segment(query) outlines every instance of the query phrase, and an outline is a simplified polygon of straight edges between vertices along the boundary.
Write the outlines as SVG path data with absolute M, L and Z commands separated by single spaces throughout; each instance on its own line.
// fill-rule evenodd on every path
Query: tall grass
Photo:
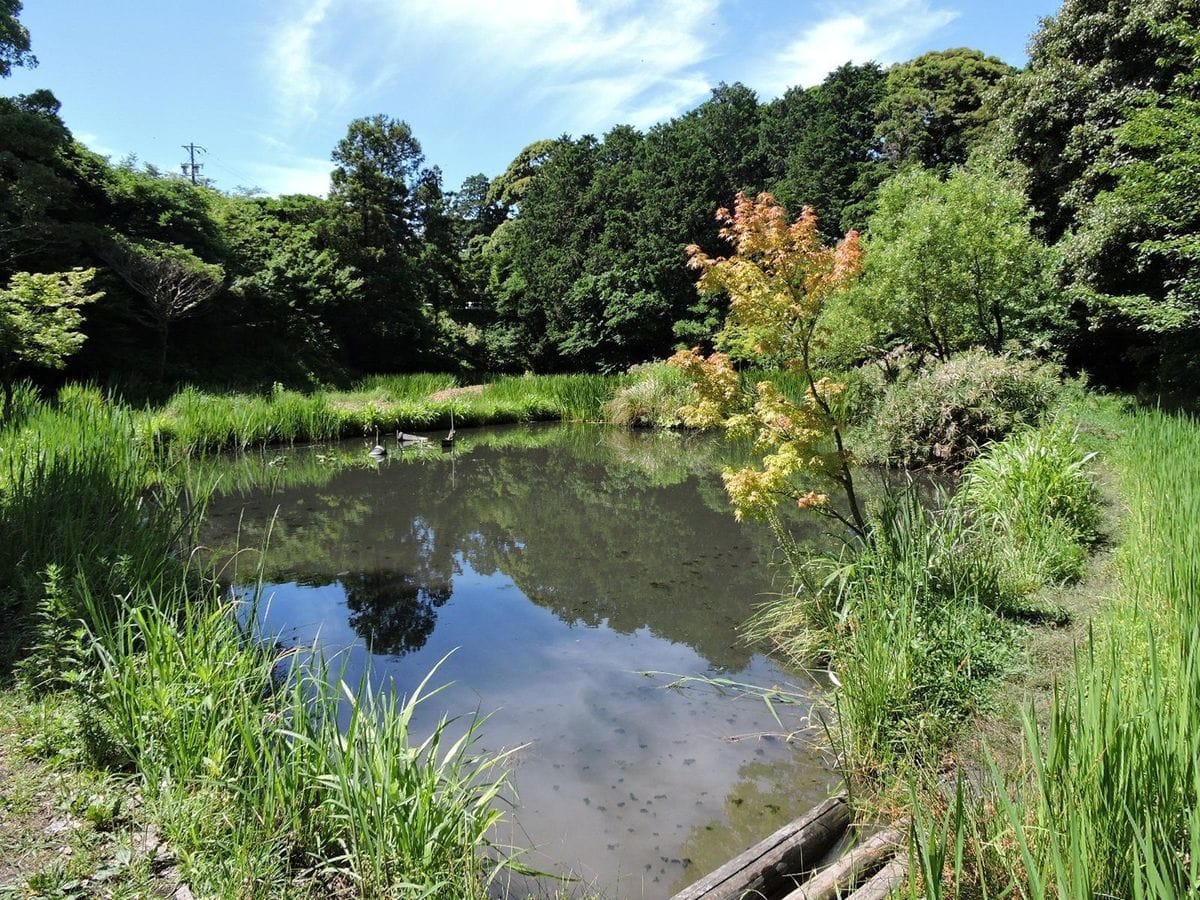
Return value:
M 1200 462 L 1195 453 L 1200 428 L 1194 420 L 1148 411 L 1123 419 L 1113 456 L 1128 510 L 1124 540 L 1117 556 L 1116 595 L 1076 657 L 1073 675 L 1056 695 L 1046 721 L 1038 721 L 1033 709 L 1025 716 L 1024 743 L 1029 768 L 1024 777 L 1006 778 L 993 767 L 991 781 L 979 804 L 955 811 L 955 832 L 980 836 L 943 880 L 926 877 L 922 889 L 929 898 L 988 887 L 993 895 L 1076 898 L 1105 897 L 1167 898 L 1196 896 L 1200 889 Z M 917 853 L 937 855 L 936 844 L 946 836 L 928 830 L 918 835 Z
M 99 662 L 99 676 L 85 687 L 90 731 L 100 753 L 136 766 L 146 795 L 159 814 L 172 845 L 190 856 L 195 885 L 220 896 L 239 886 L 277 896 L 299 873 L 327 891 L 346 881 L 362 896 L 480 897 L 499 864 L 480 855 L 501 813 L 495 804 L 506 787 L 501 758 L 475 755 L 478 721 L 468 721 L 459 737 L 451 738 L 452 723 L 444 720 L 422 739 L 411 731 L 411 719 L 434 672 L 405 699 L 374 691 L 365 680 L 355 689 L 333 676 L 319 659 L 309 664 L 293 653 L 284 662 L 290 675 L 280 683 L 280 658 L 242 629 L 236 603 L 171 591 L 133 594 L 114 619 L 100 603 L 88 610 L 94 626 L 90 648 Z
M 840 682 L 836 696 L 839 739 L 849 763 L 862 772 L 881 772 L 903 760 L 934 759 L 956 726 L 983 704 L 1008 666 L 1013 642 L 1012 628 L 998 613 L 1010 604 L 995 553 L 981 529 L 956 505 L 943 502 L 936 510 L 924 505 L 915 490 L 889 493 L 872 516 L 870 537 L 861 545 L 847 545 L 839 556 L 816 556 L 799 569 L 796 594 L 764 608 L 752 623 L 751 632 L 767 636 L 797 664 L 811 664 L 814 656 L 827 655 Z
M 147 412 L 143 418 L 143 432 L 149 442 L 169 445 L 186 454 L 353 437 L 386 438 L 395 430 L 416 431 L 448 427 L 452 421 L 463 426 L 544 421 L 601 421 L 603 405 L 623 379 L 619 376 L 577 375 L 502 377 L 475 389 L 436 398 L 439 392 L 455 387 L 454 376 L 434 375 L 376 376 L 343 393 L 319 392 L 305 394 L 276 387 L 268 394 L 208 394 L 191 387 L 179 391 L 159 410 Z
M 1048 425 L 1042 428 L 1020 430 L 966 467 L 958 497 L 984 523 L 997 532 L 999 542 L 1010 561 L 1010 574 L 1032 591 L 1044 585 L 1075 581 L 1081 576 L 1089 547 L 1100 537 L 1100 508 L 1098 490 L 1090 474 L 1095 454 L 1083 452 L 1074 433 L 1060 425 Z
M 646 427 L 675 428 L 683 425 L 679 409 L 693 400 L 694 387 L 677 368 L 661 363 L 636 367 L 629 372 L 630 383 L 618 389 L 604 405 L 604 417 L 607 422 L 627 427 Z
M 154 495 L 163 479 L 148 444 L 138 439 L 136 416 L 90 389 L 70 389 L 54 404 L 31 401 L 22 419 L 0 430 L 0 558 L 9 635 L 37 619 L 22 672 L 31 683 L 75 697 L 81 711 L 81 742 L 96 761 L 135 771 L 150 808 L 193 884 L 211 896 L 325 896 L 482 897 L 498 863 L 485 855 L 505 784 L 501 758 L 476 754 L 477 722 L 442 723 L 426 736 L 411 731 L 412 712 L 425 695 L 428 679 L 406 699 L 340 683 L 320 658 L 280 657 L 266 640 L 241 625 L 256 620 L 222 597 L 214 579 L 187 562 L 191 519 L 172 498 Z
M 935 761 L 965 720 L 985 708 L 1010 664 L 1017 639 L 1015 619 L 1061 618 L 1061 613 L 1036 597 L 1040 588 L 1063 579 L 1066 559 L 1079 564 L 1098 527 L 1098 503 L 1086 456 L 1076 447 L 1070 433 L 1049 425 L 993 447 L 969 468 L 962 489 L 951 499 L 941 494 L 929 504 L 913 489 L 887 493 L 871 514 L 869 532 L 863 541 L 847 543 L 839 554 L 804 557 L 781 535 L 795 578 L 795 591 L 760 611 L 750 625 L 751 634 L 769 639 L 799 666 L 827 657 L 842 684 L 837 691 L 838 733 L 850 764 L 865 772 L 882 772 L 903 765 Z
M 40 596 L 45 568 L 56 561 L 79 575 L 104 597 L 124 593 L 136 584 L 150 584 L 179 574 L 174 564 L 194 522 L 179 513 L 180 507 L 163 496 L 159 473 L 150 455 L 138 444 L 136 419 L 129 410 L 105 404 L 96 394 L 70 393 L 61 407 L 39 402 L 30 403 L 19 424 L 10 424 L 0 434 L 0 604 L 27 611 Z M 63 612 L 78 615 L 78 598 L 72 597 Z

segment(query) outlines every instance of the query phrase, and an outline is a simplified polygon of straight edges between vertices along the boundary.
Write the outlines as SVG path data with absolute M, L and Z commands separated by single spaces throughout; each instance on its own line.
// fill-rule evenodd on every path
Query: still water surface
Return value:
M 806 727 L 808 701 L 782 708 L 782 726 L 759 699 L 702 685 L 668 687 L 673 679 L 646 671 L 717 677 L 764 686 L 787 685 L 814 699 L 820 689 L 747 647 L 736 630 L 772 589 L 773 539 L 765 529 L 733 521 L 716 471 L 731 451 L 711 438 L 559 425 L 461 433 L 454 453 L 408 451 L 367 466 L 359 443 L 240 459 L 221 474 L 221 494 L 210 504 L 206 540 L 220 550 L 269 544 L 263 625 L 285 644 L 316 644 L 327 653 L 341 653 L 349 681 L 363 675 L 409 693 L 446 653 L 434 683 L 453 683 L 426 705 L 416 728 L 431 728 L 443 714 L 490 713 L 482 732 L 485 749 L 520 747 L 514 771 L 517 805 L 502 841 L 534 849 L 521 858 L 525 865 L 579 879 L 567 892 L 626 897 L 666 897 L 828 795 L 836 780 L 825 758 L 803 741 L 788 744 L 779 735 Z M 253 563 L 242 556 L 234 582 L 250 582 Z

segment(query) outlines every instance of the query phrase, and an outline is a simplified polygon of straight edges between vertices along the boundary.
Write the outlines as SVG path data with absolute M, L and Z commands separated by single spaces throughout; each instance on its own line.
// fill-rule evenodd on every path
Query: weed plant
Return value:
M 798 571 L 795 595 L 765 607 L 751 623 L 752 633 L 768 637 L 797 665 L 811 664 L 814 656 L 828 655 L 841 685 L 837 693 L 839 742 L 848 760 L 865 773 L 882 771 L 902 760 L 936 755 L 956 726 L 984 703 L 1009 664 L 1014 629 L 1000 614 L 1011 604 L 994 550 L 983 530 L 955 504 L 944 503 L 929 509 L 913 489 L 887 494 L 872 516 L 872 533 L 863 544 L 847 544 L 840 554 L 812 557 Z
M 144 792 L 159 814 L 171 844 L 189 857 L 195 885 L 212 894 L 224 894 L 235 884 L 267 886 L 276 894 L 299 874 L 314 891 L 349 887 L 361 896 L 482 897 L 498 863 L 484 863 L 481 853 L 501 813 L 495 804 L 506 787 L 501 758 L 474 755 L 479 723 L 471 719 L 453 738 L 454 723 L 444 720 L 422 739 L 409 730 L 416 705 L 426 701 L 429 677 L 401 702 L 391 692 L 376 693 L 365 680 L 354 690 L 328 671 L 324 663 L 292 654 L 282 662 L 242 628 L 237 603 L 170 589 L 164 593 L 139 592 L 127 598 L 116 618 L 109 618 L 102 603 L 90 607 L 91 651 L 99 662 L 99 677 L 84 684 L 93 752 L 137 768 Z

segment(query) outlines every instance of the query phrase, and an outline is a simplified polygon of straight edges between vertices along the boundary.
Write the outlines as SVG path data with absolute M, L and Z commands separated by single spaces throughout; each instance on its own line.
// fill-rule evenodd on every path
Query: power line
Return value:
M 189 162 L 181 163 L 181 168 L 184 176 L 189 177 L 193 185 L 197 185 L 199 172 L 203 168 L 203 164 L 196 162 L 196 152 L 207 153 L 207 149 L 193 143 L 181 146 L 189 152 Z

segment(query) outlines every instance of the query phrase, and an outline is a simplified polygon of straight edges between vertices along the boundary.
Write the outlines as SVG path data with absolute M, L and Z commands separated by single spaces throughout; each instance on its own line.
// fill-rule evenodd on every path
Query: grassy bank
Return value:
M 1126 509 L 1109 597 L 1042 720 L 1031 707 L 1023 723 L 1024 766 L 1011 772 L 990 764 L 976 803 L 951 804 L 943 818 L 926 819 L 914 847 L 925 874 L 912 888 L 928 897 L 1003 895 L 1010 890 L 1027 897 L 1185 897 L 1200 891 L 1200 614 L 1200 463 L 1195 454 L 1200 428 L 1194 419 L 1150 411 L 1124 415 L 1108 414 L 1107 423 L 1117 439 L 1108 452 Z
M 412 735 L 407 726 L 425 685 L 406 700 L 343 684 L 319 662 L 297 655 L 281 656 L 240 624 L 244 619 L 208 574 L 189 561 L 195 503 L 178 503 L 140 434 L 139 416 L 103 402 L 95 392 L 71 390 L 55 405 L 22 395 L 20 410 L 0 433 L 0 607 L 11 627 L 7 629 L 0 708 L 54 710 L 31 727 L 8 726 L 30 740 L 29 765 L 67 758 L 137 794 L 140 820 L 155 824 L 181 877 L 205 896 L 482 896 L 498 864 L 488 859 L 487 834 L 497 819 L 493 800 L 505 787 L 502 759 L 475 755 L 475 725 L 441 726 L 431 735 Z M 113 860 L 96 858 L 95 864 L 53 865 L 19 874 L 27 888 L 49 892 L 89 891 L 104 880 Z
M 1047 596 L 1047 590 L 1078 578 L 1089 545 L 1096 537 L 1098 499 L 1089 474 L 1090 459 L 1067 427 L 1052 422 L 1016 433 L 969 464 L 955 495 L 942 494 L 931 504 L 911 488 L 890 493 L 871 511 L 868 537 L 847 543 L 840 552 L 801 558 L 798 549 L 790 552 L 794 589 L 761 611 L 750 630 L 770 641 L 796 665 L 811 665 L 815 658 L 831 668 L 843 686 L 836 693 L 836 733 L 846 764 L 869 781 L 885 782 L 912 767 L 935 766 L 966 721 L 988 707 L 1003 677 L 1013 670 L 1022 630 L 1028 623 L 1059 622 L 1064 614 Z
M 396 430 L 415 431 L 449 428 L 451 416 L 458 427 L 542 421 L 601 421 L 603 405 L 627 379 L 620 376 L 577 375 L 501 377 L 475 387 L 458 385 L 452 375 L 410 375 L 370 377 L 350 391 L 301 393 L 278 388 L 266 394 L 209 394 L 189 387 L 177 393 L 162 408 L 145 413 L 141 426 L 143 435 L 150 441 L 188 453 L 298 442 L 314 442 L 356 437 L 389 439 Z

